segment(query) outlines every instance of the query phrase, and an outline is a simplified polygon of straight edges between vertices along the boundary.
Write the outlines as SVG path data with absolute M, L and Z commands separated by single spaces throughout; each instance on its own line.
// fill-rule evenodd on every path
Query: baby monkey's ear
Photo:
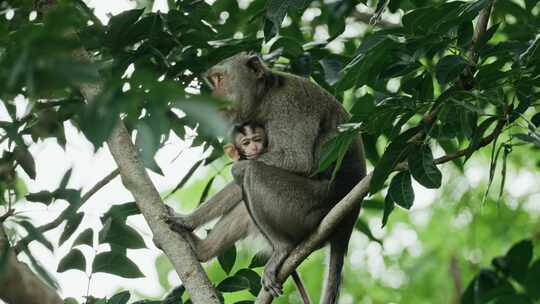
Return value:
M 254 73 L 255 74 L 257 79 L 259 79 L 263 77 L 265 72 L 265 66 L 261 58 L 257 55 L 251 55 L 248 59 L 246 63 L 246 64 Z
M 226 144 L 224 147 L 225 154 L 232 160 L 235 161 L 239 160 L 240 158 L 239 152 L 236 147 L 232 144 Z

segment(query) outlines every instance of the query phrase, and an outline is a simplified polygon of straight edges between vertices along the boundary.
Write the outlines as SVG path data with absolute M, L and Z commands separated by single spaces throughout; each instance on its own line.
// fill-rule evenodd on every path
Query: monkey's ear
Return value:
M 224 147 L 224 151 L 227 156 L 232 160 L 235 161 L 239 160 L 240 157 L 239 152 L 233 144 L 226 144 Z
M 258 79 L 262 78 L 264 74 L 264 64 L 258 55 L 251 55 L 247 61 L 246 65 L 253 71 Z

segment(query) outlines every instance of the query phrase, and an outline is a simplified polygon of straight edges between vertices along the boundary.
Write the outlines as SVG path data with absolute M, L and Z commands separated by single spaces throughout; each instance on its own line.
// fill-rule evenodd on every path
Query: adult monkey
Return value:
M 242 188 L 248 212 L 259 230 L 272 245 L 273 252 L 265 268 L 262 280 L 264 288 L 275 297 L 282 293 L 281 284 L 276 281 L 276 274 L 284 260 L 295 246 L 315 230 L 320 221 L 365 175 L 365 161 L 360 137 L 353 141 L 334 180 L 330 181 L 327 174 L 313 177 L 317 169 L 322 145 L 337 134 L 337 125 L 347 122 L 349 115 L 335 98 L 315 84 L 306 79 L 289 74 L 272 71 L 265 66 L 259 57 L 242 53 L 225 60 L 209 70 L 208 75 L 213 84 L 214 95 L 231 100 L 234 104 L 234 117 L 237 122 L 254 121 L 264 126 L 268 140 L 268 150 L 256 160 L 244 160 L 234 163 L 232 171 L 235 180 Z M 238 202 L 243 196 L 235 185 L 229 185 L 194 213 L 200 217 L 179 217 L 170 219 L 181 226 L 199 221 L 216 210 L 236 212 L 230 219 L 231 225 L 221 233 L 221 237 L 230 240 L 232 234 L 239 239 L 248 228 L 237 227 L 244 224 L 240 213 L 247 209 L 239 207 Z M 332 304 L 337 302 L 343 262 L 351 232 L 359 212 L 359 205 L 332 234 L 329 240 L 331 251 L 326 291 L 321 303 Z

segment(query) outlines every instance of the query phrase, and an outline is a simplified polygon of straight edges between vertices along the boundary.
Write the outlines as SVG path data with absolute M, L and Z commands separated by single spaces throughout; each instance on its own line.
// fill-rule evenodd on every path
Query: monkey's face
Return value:
M 260 127 L 255 127 L 254 129 L 248 126 L 244 127 L 244 133 L 237 133 L 234 140 L 236 146 L 240 153 L 245 159 L 252 160 L 257 159 L 264 149 L 266 144 L 266 137 L 264 129 Z
M 237 104 L 245 104 L 245 102 L 252 102 L 255 98 L 260 90 L 260 85 L 264 72 L 264 66 L 258 57 L 249 55 L 244 52 L 223 61 L 208 70 L 206 74 L 207 83 L 212 89 L 214 96 L 226 99 Z

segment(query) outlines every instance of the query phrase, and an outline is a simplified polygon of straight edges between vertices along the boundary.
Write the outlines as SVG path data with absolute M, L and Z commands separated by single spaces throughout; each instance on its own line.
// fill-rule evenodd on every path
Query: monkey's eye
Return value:
M 223 76 L 222 74 L 217 73 L 212 75 L 211 74 L 210 78 L 212 82 L 214 88 L 218 88 L 222 86 L 222 82 L 224 77 Z

